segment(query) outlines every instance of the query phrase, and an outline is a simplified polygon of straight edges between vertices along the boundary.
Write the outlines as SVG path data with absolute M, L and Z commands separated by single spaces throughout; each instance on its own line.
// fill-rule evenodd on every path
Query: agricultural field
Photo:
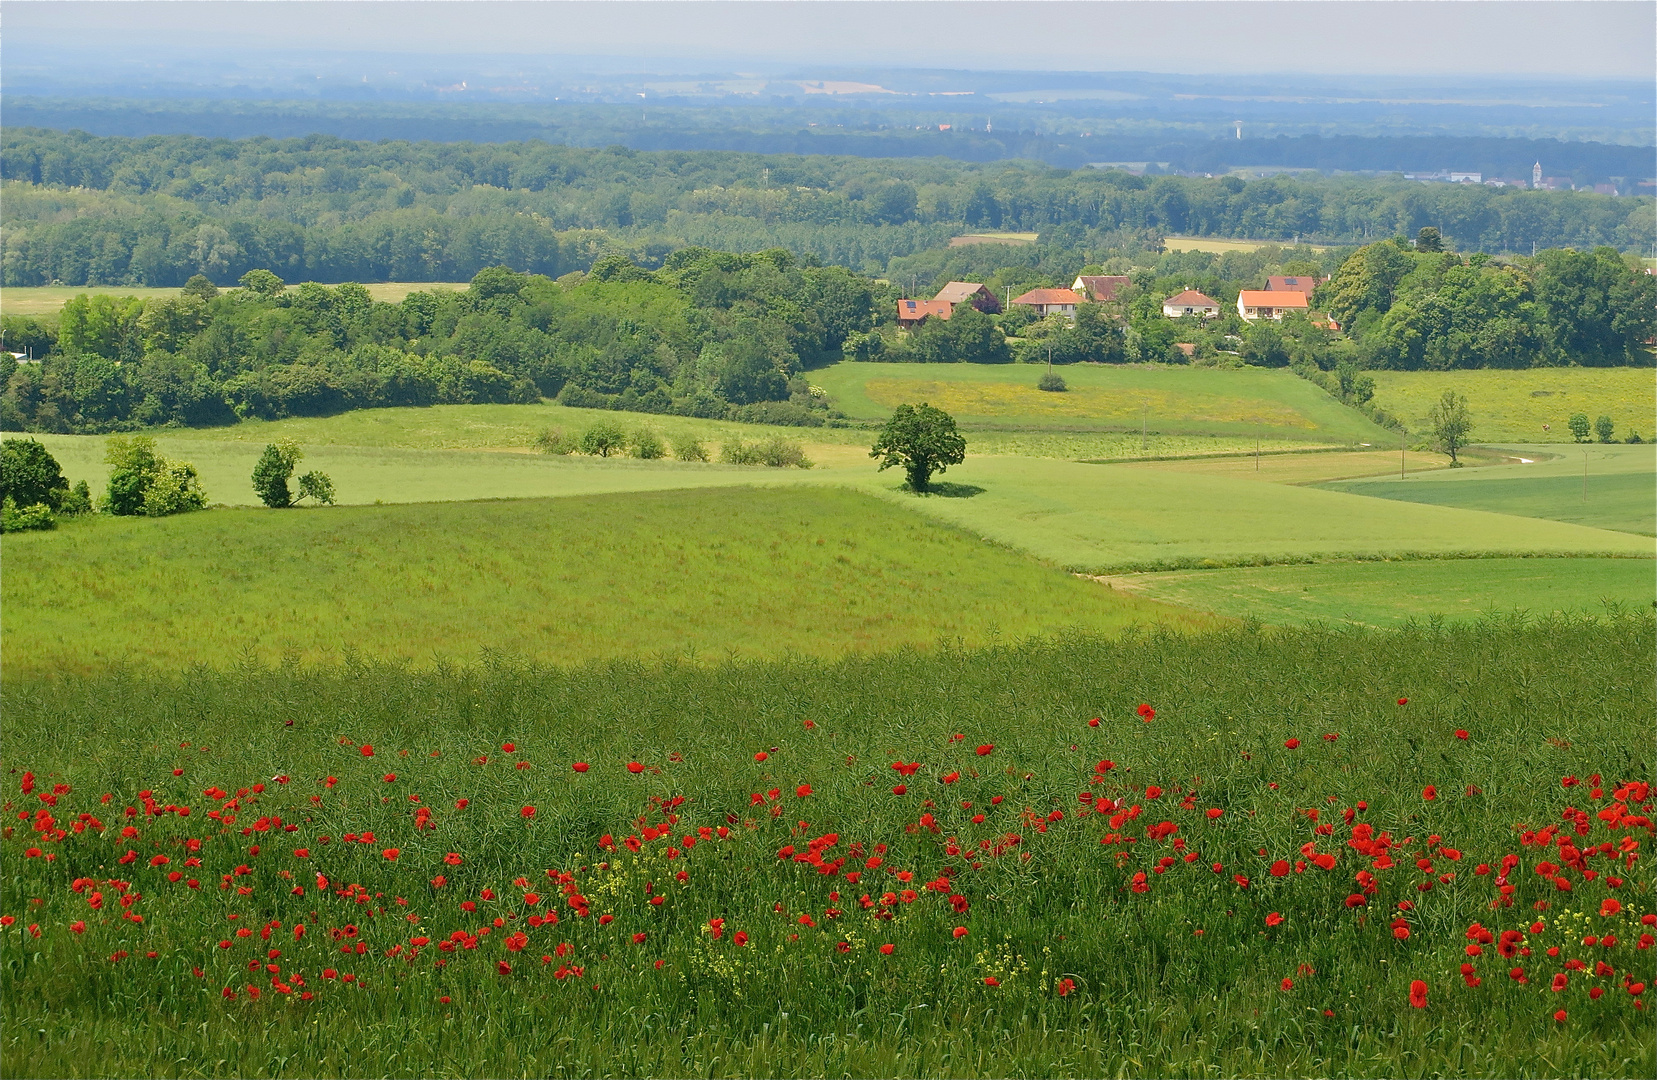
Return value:
M 144 299 L 177 297 L 181 290 L 177 288 L 165 288 L 115 285 L 70 287 L 62 286 L 9 287 L 0 292 L 0 315 L 55 316 L 67 301 L 78 295 L 97 295 L 134 296 Z M 376 301 L 399 302 L 410 292 L 438 289 L 465 290 L 467 283 L 429 283 L 386 282 L 368 284 L 364 286 Z
M 1199 251 L 1222 255 L 1233 251 L 1251 253 L 1266 247 L 1277 247 L 1288 248 L 1296 246 L 1308 247 L 1315 251 L 1329 250 L 1327 245 L 1304 244 L 1295 245 L 1288 241 L 1266 241 L 1213 238 L 1172 237 L 1165 237 L 1164 248 L 1168 251 Z
M 1290 372 L 1258 369 L 1221 370 L 1140 365 L 1068 365 L 1061 370 L 1070 390 L 1062 393 L 1041 392 L 1035 385 L 1046 367 L 1034 365 L 905 364 L 844 362 L 813 373 L 813 382 L 828 391 L 831 402 L 849 416 L 861 419 L 883 418 L 898 404 L 926 400 L 952 414 L 966 425 L 1046 429 L 1138 431 L 1142 428 L 1158 434 L 1320 444 L 1393 443 L 1397 437 Z
M 1375 403 L 1404 422 L 1414 432 L 1431 430 L 1428 414 L 1447 388 L 1466 397 L 1474 423 L 1472 438 L 1482 443 L 1571 443 L 1573 437 L 1567 423 L 1573 414 L 1585 414 L 1591 423 L 1604 414 L 1613 420 L 1619 442 L 1635 432 L 1650 440 L 1657 408 L 1657 370 L 1646 368 L 1539 368 L 1519 371 L 1485 370 L 1442 372 L 1369 371 L 1376 384 Z
M 67 523 L 55 532 L 7 536 L 0 616 L 8 675 L 65 673 L 129 663 L 165 670 L 256 664 L 336 662 L 347 656 L 421 664 L 476 661 L 482 653 L 501 653 L 551 665 L 646 656 L 749 657 L 983 644 L 1068 631 L 1115 633 L 1132 624 L 1199 630 L 1218 620 L 1107 591 L 876 499 L 845 489 L 725 487 L 715 490 L 636 491 L 603 496 L 276 511 L 217 511 L 153 520 L 105 517 Z
M 1657 534 L 1657 447 L 1592 444 L 1569 448 L 1550 443 L 1501 448 L 1507 455 L 1519 457 L 1523 463 L 1454 470 L 1399 480 L 1396 476 L 1329 484 L 1330 489 L 1368 496 L 1549 519 L 1652 536 Z
M 1020 246 L 1034 244 L 1040 233 L 1032 232 L 980 232 L 953 237 L 947 246 L 954 247 L 967 246 L 977 244 L 1007 244 Z
M 1650 615 L 1589 619 L 1498 619 L 1385 634 L 1353 628 L 1177 635 L 715 666 L 635 663 L 539 670 L 507 662 L 426 672 L 392 664 L 118 673 L 5 684 L 7 797 L 25 819 L 0 840 L 0 944 L 8 967 L 0 1061 L 6 1075 L 439 1076 L 556 1074 L 850 1076 L 1350 1075 L 1651 1076 L 1657 1066 L 1644 997 L 1657 978 L 1649 842 L 1651 749 Z

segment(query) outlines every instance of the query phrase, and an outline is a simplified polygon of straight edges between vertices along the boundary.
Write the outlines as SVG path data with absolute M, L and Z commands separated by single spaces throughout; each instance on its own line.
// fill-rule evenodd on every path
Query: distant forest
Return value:
M 128 138 L 8 128 L 1 141 L 3 283 L 7 286 L 114 284 L 176 286 L 197 274 L 227 286 L 252 269 L 268 269 L 291 281 L 461 281 L 498 264 L 551 277 L 588 268 L 605 253 L 620 253 L 649 268 L 686 245 L 738 252 L 779 248 L 878 276 L 893 259 L 943 247 L 952 236 L 972 229 L 1039 232 L 1044 243 L 1082 252 L 1120 249 L 1128 233 L 1153 246 L 1162 235 L 1228 236 L 1353 246 L 1433 226 L 1459 251 L 1530 253 L 1537 248 L 1610 246 L 1626 252 L 1647 252 L 1657 238 L 1652 198 L 1361 179 L 1139 177 L 1120 170 L 1054 168 L 1031 162 L 968 163 L 943 159 L 888 159 L 569 147 L 540 143 L 352 142 L 329 137 L 230 140 L 177 136 Z

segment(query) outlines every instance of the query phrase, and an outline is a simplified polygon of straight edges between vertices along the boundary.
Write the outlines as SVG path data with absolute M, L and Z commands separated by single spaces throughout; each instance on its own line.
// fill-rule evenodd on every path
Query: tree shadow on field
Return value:
M 903 490 L 925 497 L 960 498 L 970 498 L 984 492 L 984 488 L 974 485 L 949 482 L 935 482 L 930 484 L 925 491 L 916 492 L 907 484 L 903 485 Z

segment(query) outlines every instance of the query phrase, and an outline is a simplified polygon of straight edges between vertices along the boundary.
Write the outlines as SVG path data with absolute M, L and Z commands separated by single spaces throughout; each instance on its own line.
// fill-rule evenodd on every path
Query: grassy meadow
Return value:
M 180 295 L 180 288 L 127 286 L 58 286 L 8 287 L 0 292 L 0 315 L 55 316 L 67 301 L 79 295 L 94 295 L 135 296 L 142 299 L 171 298 Z M 364 285 L 375 300 L 398 303 L 411 292 L 439 289 L 465 290 L 468 283 L 427 283 L 387 282 Z
M 54 532 L 7 536 L 1 611 L 7 675 L 61 673 L 129 663 L 165 670 L 361 657 L 414 663 L 469 662 L 490 651 L 561 665 L 638 656 L 819 655 L 933 646 L 942 641 L 979 645 L 1071 630 L 1113 634 L 1130 625 L 1162 624 L 1189 630 L 1216 625 L 1218 620 L 1102 589 L 867 495 L 841 489 L 727 487 L 550 499 L 276 511 L 217 511 L 157 520 L 100 518 L 71 523 Z
M 1652 982 L 1653 875 L 1641 844 L 1651 803 L 1650 671 L 1654 623 L 1646 617 L 1487 621 L 1385 634 L 1349 628 L 1066 640 L 1009 647 L 703 667 L 629 662 L 561 670 L 498 664 L 425 672 L 375 664 L 5 681 L 3 753 L 20 822 L 0 839 L 0 948 L 6 964 L 0 1067 L 9 1076 L 181 1075 L 226 1077 L 558 1075 L 857 1076 L 1650 1076 L 1657 1067 L 1643 995 Z
M 1440 372 L 1373 371 L 1376 404 L 1402 420 L 1413 433 L 1431 430 L 1428 415 L 1446 388 L 1466 397 L 1474 423 L 1472 438 L 1483 443 L 1571 443 L 1573 438 L 1567 423 L 1573 414 L 1585 414 L 1591 423 L 1604 414 L 1616 424 L 1616 439 L 1623 440 L 1635 430 L 1650 441 L 1657 412 L 1657 370 L 1646 368 L 1539 368 L 1519 371 L 1495 370 Z
M 1070 388 L 1064 393 L 1042 392 L 1035 387 L 1046 366 L 1028 365 L 903 364 L 844 362 L 813 373 L 813 382 L 828 391 L 832 403 L 851 417 L 871 419 L 887 416 L 897 404 L 926 400 L 971 426 L 1113 430 L 1138 432 L 1142 425 L 1158 434 L 1228 436 L 1239 441 L 1260 438 L 1304 444 L 1390 443 L 1397 437 L 1331 398 L 1327 393 L 1287 371 L 1258 369 L 1226 370 L 1145 365 L 1069 365 L 1060 371 Z

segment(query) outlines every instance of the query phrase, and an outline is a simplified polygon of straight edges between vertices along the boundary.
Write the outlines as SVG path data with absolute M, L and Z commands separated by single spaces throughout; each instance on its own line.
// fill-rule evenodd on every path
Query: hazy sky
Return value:
M 1185 0 L 1022 0 L 890 2 L 871 0 L 714 2 L 710 0 L 604 0 L 600 2 L 473 2 L 186 0 L 6 0 L 3 17 L 7 53 L 43 46 L 112 48 L 163 53 L 223 49 L 245 63 L 267 48 L 442 53 L 514 53 L 672 60 L 687 67 L 742 63 L 1010 69 L 1125 70 L 1207 73 L 1284 72 L 1457 76 L 1476 75 L 1657 79 L 1657 3 L 1614 0 L 1515 2 L 1504 0 L 1335 0 L 1192 2 Z

